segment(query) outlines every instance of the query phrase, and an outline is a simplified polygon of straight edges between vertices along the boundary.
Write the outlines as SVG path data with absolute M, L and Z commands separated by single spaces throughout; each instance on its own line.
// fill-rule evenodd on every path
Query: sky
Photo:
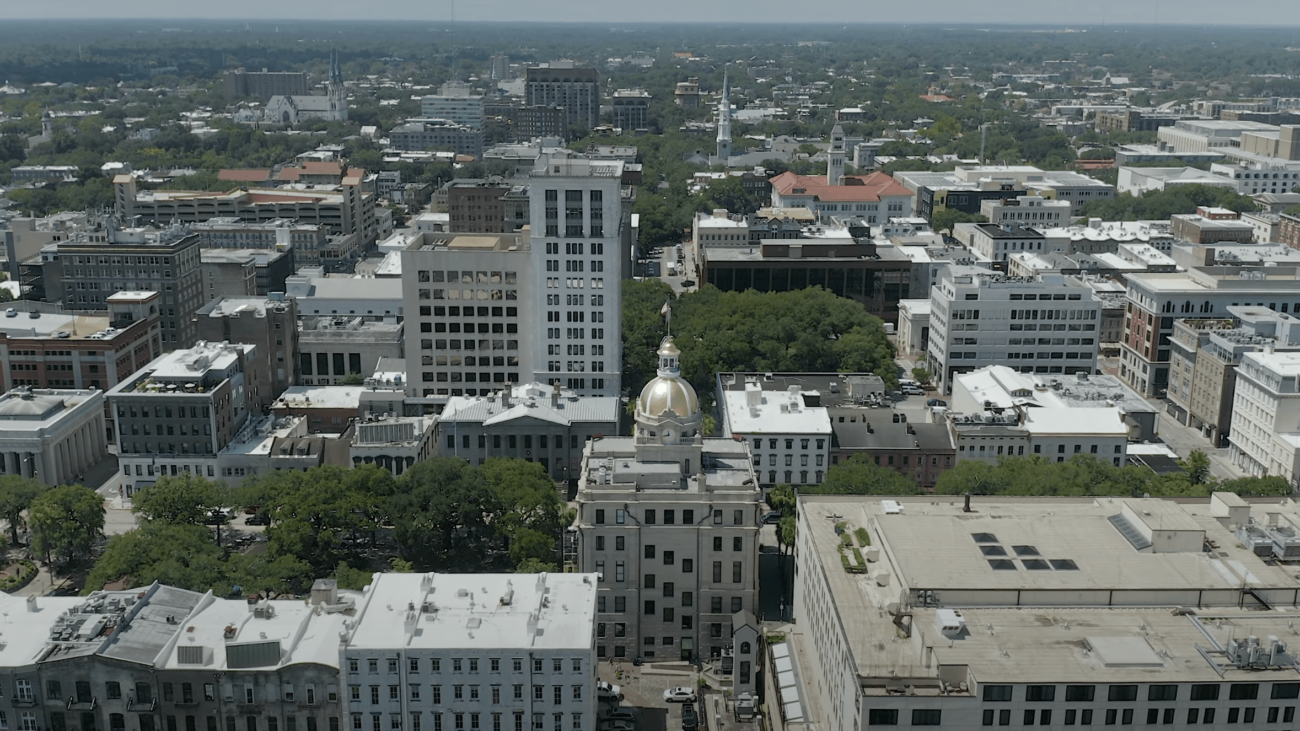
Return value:
M 9 18 L 213 18 L 240 21 L 284 19 L 447 21 L 454 1 L 456 18 L 461 21 L 595 22 L 624 23 L 642 22 L 725 23 L 729 22 L 930 23 L 1094 25 L 1131 23 L 1300 26 L 1300 0 L 1237 0 L 1226 6 L 1221 0 L 1089 0 L 1073 3 L 1050 0 L 925 0 L 916 3 L 893 0 L 657 0 L 650 2 L 623 0 L 391 0 L 365 3 L 352 0 L 223 0 L 218 3 L 189 1 L 160 3 L 155 0 L 49 0 L 0 0 L 0 15 Z

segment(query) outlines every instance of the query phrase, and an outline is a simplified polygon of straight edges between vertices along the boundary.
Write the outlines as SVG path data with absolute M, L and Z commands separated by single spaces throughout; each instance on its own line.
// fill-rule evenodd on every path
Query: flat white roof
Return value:
M 365 390 L 363 386 L 295 386 L 287 389 L 273 404 L 273 408 L 321 408 L 325 409 L 348 408 L 355 409 L 359 407 L 361 393 Z
M 596 574 L 556 573 L 530 574 L 379 574 L 368 588 L 348 644 L 348 649 L 498 649 L 525 652 L 531 649 L 588 650 L 594 643 Z
M 752 410 L 747 406 L 748 392 L 743 390 L 729 390 L 724 392 L 728 423 L 732 432 L 739 434 L 830 434 L 832 430 L 831 421 L 826 408 L 804 406 L 801 392 L 762 390 L 760 404 Z
M 1122 411 L 1116 407 L 1074 407 L 1062 409 L 1031 409 L 1027 411 L 1024 425 L 1034 436 L 1057 435 L 1095 435 L 1116 438 L 1125 438 L 1128 434 L 1128 427 L 1124 421 Z

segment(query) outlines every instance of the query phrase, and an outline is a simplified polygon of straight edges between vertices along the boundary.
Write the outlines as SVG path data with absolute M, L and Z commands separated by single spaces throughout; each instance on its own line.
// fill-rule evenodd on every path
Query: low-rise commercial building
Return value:
M 396 414 L 375 414 L 371 413 L 359 418 L 354 425 L 350 441 L 350 457 L 352 466 L 373 465 L 399 476 L 416 463 L 432 457 L 436 453 L 435 430 L 437 418 L 433 416 L 403 416 Z
M 1233 403 L 1231 432 L 1229 436 L 1231 458 L 1236 465 L 1252 476 L 1280 476 L 1293 486 L 1300 485 L 1300 402 L 1300 352 L 1265 352 L 1245 352 L 1236 370 L 1237 375 Z
M 831 731 L 893 725 L 971 728 L 1004 724 L 1085 726 L 1128 723 L 1216 724 L 1294 715 L 1292 695 L 1300 691 L 1286 646 L 1287 614 L 1295 605 L 1292 575 L 1274 556 L 1286 552 L 1300 516 L 1293 503 L 1253 505 L 1230 493 L 1217 493 L 1208 500 L 1055 498 L 958 499 L 801 496 L 794 601 L 795 622 L 784 664 L 798 681 L 768 708 Z M 850 553 L 843 541 L 860 530 L 867 536 Z
M 754 470 L 765 489 L 784 483 L 797 487 L 821 484 L 829 467 L 833 438 L 831 419 L 827 407 L 823 405 L 821 390 L 830 390 L 832 382 L 838 392 L 841 380 L 838 374 L 763 374 L 728 373 L 717 375 L 718 406 L 721 416 L 721 435 L 748 441 L 754 460 Z M 836 394 L 828 393 L 830 399 L 837 401 Z
M 403 324 L 390 317 L 380 321 L 369 321 L 359 316 L 338 316 L 318 317 L 310 316 L 299 319 L 298 328 L 298 371 L 304 385 L 339 385 L 347 379 L 355 383 L 374 372 L 380 358 L 403 358 Z
M 256 297 L 239 298 L 223 297 L 206 304 L 193 315 L 199 337 L 207 342 L 226 342 L 252 344 L 256 346 L 254 357 L 261 361 L 259 371 L 265 374 L 267 392 L 265 398 L 270 401 L 299 382 L 297 306 L 294 299 L 284 297 L 282 293 L 275 293 L 266 298 Z
M 308 434 L 328 433 L 340 434 L 346 431 L 353 420 L 362 415 L 361 408 L 361 396 L 366 387 L 357 385 L 353 386 L 297 386 L 289 388 L 277 398 L 271 406 L 272 415 L 278 418 L 289 416 L 300 416 L 307 418 Z
M 461 155 L 468 155 L 476 158 L 482 155 L 483 147 L 483 133 L 481 128 L 475 128 L 441 119 L 423 118 L 425 119 L 411 119 L 399 126 L 392 129 L 388 134 L 389 147 L 394 150 L 409 151 L 446 150 Z
M 172 351 L 149 364 L 106 393 L 116 424 L 116 445 L 126 496 L 140 487 L 152 484 L 162 475 L 176 476 L 184 472 L 216 478 L 217 456 L 245 425 L 250 413 L 266 406 L 267 376 L 260 368 L 255 345 L 201 342 L 189 349 Z
M 533 383 L 507 386 L 499 391 L 473 397 L 451 397 L 438 418 L 436 440 L 439 455 L 458 457 L 479 465 L 491 457 L 510 457 L 538 463 L 554 479 L 568 482 L 580 474 L 583 453 L 590 439 L 618 436 L 621 411 L 619 398 L 582 396 L 559 386 Z

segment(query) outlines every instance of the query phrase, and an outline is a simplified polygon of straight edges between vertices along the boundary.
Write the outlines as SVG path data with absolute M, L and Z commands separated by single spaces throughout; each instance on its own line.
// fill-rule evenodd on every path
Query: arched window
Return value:
M 747 642 L 742 642 L 740 646 L 740 652 L 743 656 L 751 653 L 751 643 Z

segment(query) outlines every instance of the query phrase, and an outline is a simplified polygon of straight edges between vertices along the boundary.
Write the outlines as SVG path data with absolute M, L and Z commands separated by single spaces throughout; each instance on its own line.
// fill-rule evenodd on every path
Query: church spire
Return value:
M 724 84 L 718 110 L 717 137 L 717 156 L 724 165 L 731 154 L 731 110 L 729 98 L 729 78 L 727 72 L 724 68 Z

